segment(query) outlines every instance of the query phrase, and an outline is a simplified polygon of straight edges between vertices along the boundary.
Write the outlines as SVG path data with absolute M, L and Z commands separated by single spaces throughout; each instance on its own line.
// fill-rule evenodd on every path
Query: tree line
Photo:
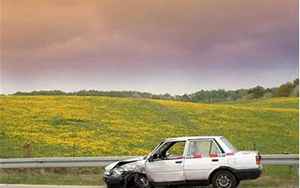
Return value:
M 299 97 L 299 80 L 298 78 L 290 82 L 285 83 L 277 87 L 271 88 L 265 88 L 261 86 L 257 86 L 249 89 L 225 90 L 224 89 L 212 90 L 201 90 L 194 93 L 188 94 L 179 95 L 161 94 L 153 94 L 148 92 L 130 91 L 110 91 L 88 90 L 82 90 L 74 92 L 66 92 L 59 90 L 46 90 L 27 92 L 17 92 L 12 95 L 21 96 L 49 95 L 70 96 L 99 96 L 122 97 L 142 98 L 157 99 L 177 100 L 181 101 L 196 102 L 212 103 L 229 101 L 244 100 L 264 98 L 279 97 Z

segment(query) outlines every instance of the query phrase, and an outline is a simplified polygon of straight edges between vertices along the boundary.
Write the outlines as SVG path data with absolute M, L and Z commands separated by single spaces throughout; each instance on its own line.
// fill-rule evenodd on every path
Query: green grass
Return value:
M 18 157 L 75 156 L 120 155 L 144 155 L 151 151 L 156 144 L 166 137 L 172 137 L 194 135 L 224 135 L 236 146 L 240 149 L 256 149 L 264 153 L 298 153 L 299 130 L 298 125 L 299 119 L 298 98 L 276 98 L 261 100 L 221 104 L 204 104 L 158 100 L 102 97 L 51 96 L 0 96 L 0 157 Z
M 54 168 L 32 169 L 0 169 L 0 184 L 36 184 L 47 185 L 45 184 L 54 185 L 103 185 L 103 168 L 93 168 Z
M 246 181 L 241 182 L 241 188 L 255 188 L 259 187 L 268 188 L 298 188 L 299 181 L 299 177 L 297 173 L 298 169 L 294 167 L 284 166 L 266 166 L 265 165 L 263 174 L 260 178 L 256 180 Z
M 244 100 L 239 101 L 235 102 L 228 102 L 225 104 L 230 104 L 240 106 L 244 106 L 260 108 L 282 108 L 295 109 L 299 109 L 299 99 L 295 98 L 285 97 L 281 97 L 283 98 L 274 98 L 262 99 Z

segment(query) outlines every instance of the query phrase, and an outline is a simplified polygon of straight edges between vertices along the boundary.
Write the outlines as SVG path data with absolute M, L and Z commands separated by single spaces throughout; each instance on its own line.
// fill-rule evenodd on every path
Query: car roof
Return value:
M 224 136 L 185 136 L 187 137 L 182 137 L 168 138 L 163 141 L 184 141 L 196 139 L 217 139 L 222 137 Z

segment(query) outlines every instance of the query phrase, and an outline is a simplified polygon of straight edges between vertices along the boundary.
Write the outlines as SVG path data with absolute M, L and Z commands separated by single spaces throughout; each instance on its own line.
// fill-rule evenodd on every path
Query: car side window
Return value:
M 186 141 L 181 141 L 179 142 L 168 142 L 162 145 L 153 156 L 153 160 L 168 160 L 179 159 L 183 158 L 184 150 Z
M 176 158 L 180 158 L 183 157 L 184 150 L 185 146 L 185 142 L 177 142 L 170 148 L 169 148 L 168 152 L 167 150 L 168 156 L 166 156 L 170 159 Z
M 216 155 L 220 155 L 221 153 L 219 148 L 215 142 L 211 141 L 211 145 L 210 156 Z
M 218 147 L 214 141 L 212 140 L 196 140 L 194 141 L 190 141 L 189 147 L 188 156 L 194 158 L 212 157 L 216 157 L 220 156 L 221 153 Z

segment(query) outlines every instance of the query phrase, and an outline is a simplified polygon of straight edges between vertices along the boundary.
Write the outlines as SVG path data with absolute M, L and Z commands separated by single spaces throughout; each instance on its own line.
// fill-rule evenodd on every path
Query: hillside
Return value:
M 244 106 L 259 108 L 280 108 L 295 109 L 299 109 L 299 101 L 297 98 L 291 97 L 281 97 L 283 98 L 278 98 L 260 99 L 247 100 L 243 100 L 236 102 L 228 102 L 223 104 L 229 104 L 237 106 Z
M 45 156 L 83 156 L 106 155 L 138 155 L 147 154 L 162 138 L 189 135 L 224 135 L 235 145 L 240 149 L 252 149 L 254 146 L 263 153 L 281 153 L 285 152 L 298 153 L 298 123 L 299 119 L 298 98 L 275 98 L 263 100 L 224 104 L 201 104 L 160 100 L 101 97 L 51 96 L 0 96 L 0 157 Z

